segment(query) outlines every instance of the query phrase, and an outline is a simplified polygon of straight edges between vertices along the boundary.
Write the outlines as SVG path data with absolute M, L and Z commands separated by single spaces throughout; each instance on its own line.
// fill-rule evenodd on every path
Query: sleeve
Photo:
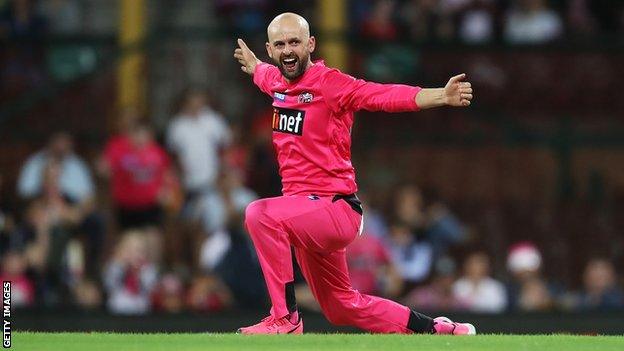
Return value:
M 95 191 L 93 182 L 89 168 L 87 164 L 82 160 L 78 158 L 75 158 L 73 163 L 71 169 L 72 188 L 75 193 L 75 196 L 80 200 L 78 201 L 83 201 L 93 196 Z
M 42 177 L 41 177 L 43 165 L 42 159 L 37 155 L 27 160 L 20 173 L 17 183 L 18 193 L 21 198 L 28 199 L 34 197 L 40 192 Z
M 332 110 L 336 112 L 364 110 L 373 111 L 396 112 L 417 111 L 419 108 L 415 100 L 416 96 L 421 89 L 420 87 L 398 84 L 383 84 L 370 82 L 352 77 L 337 70 L 332 70 L 324 76 L 323 93 L 324 97 Z
M 259 87 L 261 91 L 272 96 L 271 85 L 275 80 L 279 78 L 280 73 L 278 68 L 273 65 L 264 62 L 257 65 L 255 71 L 253 75 L 253 82 Z

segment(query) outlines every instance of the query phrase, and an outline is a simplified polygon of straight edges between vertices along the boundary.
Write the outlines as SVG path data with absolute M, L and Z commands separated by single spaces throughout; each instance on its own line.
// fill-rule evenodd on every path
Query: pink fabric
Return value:
M 351 287 L 347 266 L 345 247 L 354 240 L 358 232 L 362 217 L 343 200 L 332 202 L 332 197 L 326 196 L 320 197 L 297 195 L 256 200 L 246 208 L 245 223 L 255 246 L 269 292 L 272 304 L 271 312 L 276 319 L 288 315 L 285 296 L 285 284 L 294 280 L 291 259 L 291 245 L 295 247 L 295 255 L 305 278 L 328 320 L 334 324 L 355 326 L 371 332 L 388 333 L 412 333 L 407 327 L 410 309 L 392 301 L 360 293 Z
M 276 149 L 284 195 L 307 194 L 329 195 L 355 193 L 357 189 L 354 170 L 351 161 L 351 129 L 354 121 L 353 112 L 360 110 L 395 112 L 412 111 L 419 110 L 414 98 L 421 88 L 396 84 L 378 84 L 354 78 L 335 69 L 327 67 L 319 60 L 297 80 L 288 83 L 282 76 L 277 67 L 264 63 L 257 66 L 253 78 L 255 84 L 265 93 L 273 97 L 273 144 Z

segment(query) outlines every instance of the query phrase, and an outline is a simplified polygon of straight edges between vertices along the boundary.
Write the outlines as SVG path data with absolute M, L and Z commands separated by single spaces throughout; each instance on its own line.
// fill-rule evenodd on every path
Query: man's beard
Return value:
M 298 78 L 304 74 L 310 58 L 309 54 L 305 55 L 303 58 L 299 58 L 296 54 L 291 54 L 293 55 L 280 57 L 279 60 L 275 61 L 282 75 L 289 80 L 293 80 Z M 287 69 L 287 65 L 283 60 L 290 60 L 295 59 L 294 67 L 294 71 Z

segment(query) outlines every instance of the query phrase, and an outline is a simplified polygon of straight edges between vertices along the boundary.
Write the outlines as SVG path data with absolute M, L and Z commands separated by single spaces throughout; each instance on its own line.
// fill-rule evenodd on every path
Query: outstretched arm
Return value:
M 452 76 L 444 88 L 423 89 L 415 96 L 416 104 L 422 109 L 436 107 L 445 105 L 462 107 L 469 106 L 473 97 L 472 92 L 471 83 L 463 81 L 467 75 L 463 73 L 453 77 Z
M 234 56 L 242 66 L 241 65 L 241 70 L 249 75 L 253 75 L 258 64 L 262 63 L 249 48 L 246 44 L 242 39 L 238 39 L 237 42 L 240 48 L 236 48 L 234 52 Z

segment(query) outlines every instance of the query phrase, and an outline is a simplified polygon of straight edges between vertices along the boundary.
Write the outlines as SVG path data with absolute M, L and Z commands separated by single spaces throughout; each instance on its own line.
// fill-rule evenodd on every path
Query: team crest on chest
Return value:
M 298 102 L 301 103 L 308 103 L 312 102 L 313 98 L 314 98 L 313 94 L 312 94 L 308 92 L 303 92 L 305 93 L 300 94 L 298 98 Z

